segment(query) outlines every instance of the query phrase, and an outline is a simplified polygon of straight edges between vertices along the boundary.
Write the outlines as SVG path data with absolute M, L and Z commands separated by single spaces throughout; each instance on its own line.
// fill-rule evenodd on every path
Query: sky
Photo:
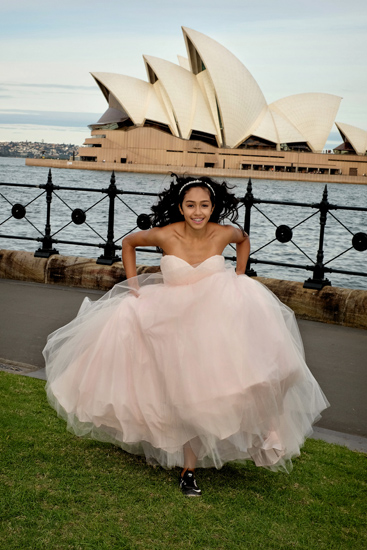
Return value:
M 316 92 L 330 93 L 343 98 L 335 120 L 367 130 L 367 0 L 260 0 L 133 0 L 64 0 L 56 3 L 44 0 L 0 0 L 0 141 L 40 141 L 81 145 L 91 133 L 87 126 L 97 121 L 107 108 L 107 102 L 89 72 L 112 72 L 147 80 L 143 57 L 144 53 L 177 63 L 177 55 L 187 56 L 181 26 L 188 27 L 208 35 L 231 51 L 249 70 L 261 88 L 268 103 L 297 93 Z M 325 148 L 332 148 L 342 141 L 334 125 Z

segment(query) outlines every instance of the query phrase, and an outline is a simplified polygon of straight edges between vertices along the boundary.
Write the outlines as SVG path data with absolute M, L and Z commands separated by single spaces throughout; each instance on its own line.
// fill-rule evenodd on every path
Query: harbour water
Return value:
M 254 257 L 261 260 L 310 265 L 316 260 L 319 238 L 319 215 L 316 209 L 262 204 L 253 206 L 251 220 L 251 247 Z M 108 200 L 104 193 L 59 190 L 55 193 L 52 200 L 51 233 L 58 239 L 95 244 L 102 243 L 107 234 Z M 330 268 L 362 272 L 367 272 L 367 251 L 359 252 L 352 248 L 352 238 L 355 233 L 362 232 L 367 233 L 367 212 L 358 212 L 337 210 L 328 215 L 325 233 L 324 260 Z M 0 186 L 0 234 L 39 237 L 44 232 L 46 216 L 46 203 L 44 195 L 36 199 L 44 190 Z M 260 199 L 315 203 L 321 202 L 324 187 L 323 183 L 268 180 L 253 180 L 253 195 Z M 136 214 L 149 213 L 154 197 L 123 195 L 116 199 L 114 237 L 119 245 L 122 236 L 136 227 Z M 27 166 L 24 159 L 1 157 L 0 162 L 0 182 L 37 185 L 47 183 L 48 168 Z M 81 170 L 53 169 L 52 176 L 54 185 L 95 189 L 108 188 L 111 174 L 105 172 Z M 116 173 L 116 185 L 121 190 L 158 193 L 168 186 L 171 180 L 170 175 L 129 173 Z M 328 188 L 328 199 L 330 203 L 345 206 L 367 207 L 367 186 L 329 183 Z M 299 281 L 303 281 L 312 275 L 307 270 L 259 264 L 254 266 L 259 276 Z M 367 277 L 332 273 L 325 275 L 335 287 L 367 289 Z M 59 243 L 55 246 L 61 254 L 96 258 L 102 253 L 102 249 L 92 246 L 68 245 Z M 39 242 L 0 237 L 0 248 L 33 251 L 40 246 Z M 292 242 L 282 244 L 275 240 L 275 227 L 284 224 L 294 228 Z M 247 179 L 230 178 L 227 182 L 234 186 L 234 193 L 241 198 L 246 194 Z M 87 224 L 76 225 L 71 222 L 71 211 L 78 207 L 87 212 Z M 140 252 L 136 260 L 141 264 L 159 264 L 159 255 Z M 11 208 L 16 202 L 26 206 L 26 218 L 17 220 L 11 216 Z M 243 225 L 244 207 L 239 210 L 239 222 Z M 224 254 L 232 256 L 235 251 L 228 248 Z

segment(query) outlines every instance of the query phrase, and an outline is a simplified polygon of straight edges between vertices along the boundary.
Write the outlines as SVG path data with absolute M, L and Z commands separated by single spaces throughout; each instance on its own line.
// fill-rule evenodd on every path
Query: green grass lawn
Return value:
M 5 550 L 112 549 L 251 549 L 367 550 L 367 455 L 319 441 L 308 440 L 300 458 L 295 459 L 293 472 L 289 475 L 257 468 L 251 463 L 226 465 L 220 472 L 214 469 L 198 470 L 197 475 L 203 494 L 201 498 L 185 498 L 178 489 L 178 470 L 168 471 L 146 465 L 143 459 L 130 455 L 111 445 L 77 438 L 65 430 L 65 425 L 47 404 L 43 381 L 0 372 L 0 547 Z

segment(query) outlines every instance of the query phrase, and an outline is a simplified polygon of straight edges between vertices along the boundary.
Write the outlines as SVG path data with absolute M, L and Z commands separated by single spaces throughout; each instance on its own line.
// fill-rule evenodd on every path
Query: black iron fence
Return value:
M 272 224 L 275 228 L 274 238 L 266 243 L 258 249 L 252 252 L 247 271 L 248 275 L 256 275 L 250 264 L 263 264 L 300 269 L 312 272 L 312 276 L 304 282 L 304 288 L 320 289 L 332 283 L 325 277 L 325 273 L 335 273 L 367 277 L 367 269 L 363 272 L 333 268 L 327 265 L 353 249 L 361 253 L 367 251 L 367 234 L 363 232 L 354 233 L 340 220 L 331 212 L 337 210 L 367 212 L 367 208 L 361 207 L 351 207 L 332 204 L 328 202 L 328 196 L 327 185 L 324 189 L 321 203 L 307 203 L 288 201 L 266 200 L 257 199 L 253 196 L 251 179 L 249 181 L 245 197 L 241 200 L 246 208 L 244 229 L 250 235 L 251 221 L 251 213 L 254 208 Z M 296 264 L 288 262 L 278 262 L 256 259 L 255 255 L 276 240 L 284 244 L 290 242 L 298 249 L 311 264 Z M 325 262 L 324 257 L 325 228 L 328 215 L 332 216 L 349 234 L 349 245 L 344 250 Z M 261 204 L 282 205 L 292 207 L 299 207 L 314 210 L 312 213 L 292 227 L 282 224 L 277 226 L 257 205 Z M 312 260 L 308 254 L 293 240 L 293 230 L 318 214 L 320 225 L 316 260 Z
M 150 225 L 149 214 L 136 212 L 136 208 L 127 203 L 127 197 L 157 197 L 158 193 L 128 191 L 116 188 L 114 172 L 112 174 L 109 187 L 100 189 L 59 186 L 53 184 L 51 170 L 49 170 L 47 183 L 38 185 L 10 183 L 0 183 L 0 190 L 9 187 L 40 189 L 40 193 L 24 204 L 11 201 L 0 191 L 0 196 L 9 208 L 2 220 L 3 212 L 0 211 L 0 226 L 4 226 L 10 219 L 23 220 L 35 231 L 37 236 L 0 234 L 0 238 L 34 241 L 41 243 L 34 256 L 46 258 L 59 253 L 54 246 L 60 244 L 75 245 L 99 248 L 103 250 L 96 263 L 110 265 L 121 259 L 117 252 L 121 250 L 121 245 L 117 244 L 127 234 L 137 229 L 148 229 Z M 274 227 L 274 237 L 252 252 L 248 263 L 246 273 L 251 276 L 257 275 L 252 266 L 259 264 L 264 264 L 308 271 L 312 274 L 304 283 L 305 288 L 319 289 L 332 283 L 324 276 L 329 273 L 335 273 L 367 277 L 367 270 L 355 271 L 330 267 L 330 263 L 353 249 L 359 253 L 365 253 L 367 249 L 367 233 L 360 231 L 355 233 L 333 213 L 337 210 L 343 211 L 367 212 L 365 207 L 343 206 L 329 203 L 326 185 L 320 203 L 308 203 L 259 199 L 254 197 L 250 178 L 245 197 L 239 197 L 239 209 L 244 208 L 244 229 L 249 235 L 251 231 L 251 217 L 254 211 L 265 218 Z M 324 257 L 325 227 L 329 215 L 345 229 L 349 237 L 344 249 L 325 263 Z M 306 258 L 308 263 L 302 264 L 283 261 L 273 261 L 256 257 L 258 253 L 276 241 L 283 244 L 290 243 Z M 291 227 L 284 224 L 277 225 L 259 205 L 280 205 L 288 207 L 298 207 L 313 212 Z M 315 260 L 296 243 L 293 237 L 295 229 L 312 218 L 319 219 L 318 247 L 315 251 Z M 115 240 L 115 201 L 120 201 L 136 218 L 135 224 Z M 72 225 L 76 227 L 85 225 L 103 242 L 88 242 L 55 238 L 59 233 Z M 64 191 L 69 191 L 103 195 L 87 209 L 73 208 L 61 195 Z M 105 226 L 106 238 L 89 223 L 88 212 L 105 200 L 107 213 Z M 70 218 L 53 234 L 51 225 L 53 197 L 59 199 L 70 213 Z M 46 199 L 45 224 L 43 231 L 27 217 L 27 210 L 38 201 Z M 235 261 L 237 256 L 226 255 L 226 259 Z M 144 252 L 156 253 L 156 250 L 144 248 Z

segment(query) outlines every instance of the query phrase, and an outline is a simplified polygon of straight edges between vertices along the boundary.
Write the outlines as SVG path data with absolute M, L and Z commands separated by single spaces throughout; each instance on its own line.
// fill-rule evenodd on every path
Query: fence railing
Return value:
M 0 238 L 36 241 L 42 244 L 35 252 L 34 256 L 46 258 L 59 253 L 54 246 L 60 244 L 94 247 L 103 249 L 103 254 L 96 259 L 98 264 L 112 265 L 121 258 L 115 253 L 121 250 L 121 245 L 116 243 L 126 235 L 136 229 L 148 229 L 150 225 L 150 216 L 145 213 L 138 213 L 126 201 L 125 196 L 138 196 L 158 197 L 157 193 L 126 191 L 116 187 L 115 174 L 112 173 L 109 187 L 100 189 L 59 186 L 53 184 L 51 170 L 49 170 L 47 183 L 38 185 L 10 183 L 0 182 L 0 189 L 8 187 L 39 189 L 43 191 L 25 204 L 18 202 L 14 203 L 0 192 L 0 196 L 10 208 L 3 219 L 0 210 L 0 227 L 11 219 L 24 220 L 37 232 L 38 236 L 0 234 Z M 320 203 L 308 203 L 259 199 L 254 197 L 250 178 L 245 197 L 238 197 L 240 209 L 245 208 L 244 229 L 249 235 L 251 231 L 251 216 L 254 209 L 261 215 L 275 228 L 274 237 L 251 253 L 246 271 L 249 276 L 257 275 L 252 266 L 258 264 L 264 264 L 308 271 L 313 273 L 304 283 L 305 288 L 321 289 L 331 282 L 324 276 L 328 273 L 335 273 L 367 277 L 367 271 L 354 271 L 329 267 L 330 263 L 353 249 L 361 254 L 367 251 L 367 234 L 361 231 L 354 233 L 332 212 L 336 210 L 367 212 L 367 208 L 361 207 L 343 206 L 329 203 L 326 185 Z M 348 246 L 334 257 L 324 262 L 325 227 L 329 215 L 346 230 L 351 238 Z M 290 242 L 310 263 L 302 264 L 287 262 L 282 262 L 256 258 L 256 254 L 275 241 L 285 244 Z M 310 209 L 312 213 L 292 227 L 284 224 L 278 225 L 258 206 L 267 204 Z M 314 260 L 293 239 L 294 229 L 315 216 L 319 218 L 318 248 Z M 121 201 L 136 217 L 136 224 L 117 239 L 115 239 L 115 212 L 116 200 Z M 73 240 L 64 240 L 54 237 L 72 224 L 77 227 L 84 224 L 103 242 L 89 242 Z M 87 209 L 73 208 L 59 195 L 64 191 L 78 191 L 84 193 L 104 195 Z M 107 201 L 108 211 L 105 239 L 87 220 L 87 212 L 105 200 Z M 52 201 L 54 197 L 58 198 L 70 212 L 70 218 L 63 227 L 52 233 Z M 27 217 L 27 209 L 43 197 L 46 203 L 44 232 L 35 226 Z M 156 253 L 156 250 L 144 248 L 139 251 Z M 225 259 L 236 261 L 235 254 Z
M 324 189 L 321 203 L 305 203 L 289 201 L 265 200 L 258 199 L 253 196 L 251 179 L 249 180 L 245 197 L 241 200 L 246 208 L 244 229 L 250 235 L 252 209 L 255 208 L 276 228 L 274 238 L 258 249 L 251 253 L 250 264 L 263 264 L 301 269 L 312 272 L 312 276 L 304 282 L 304 288 L 320 289 L 332 283 L 324 277 L 326 273 L 336 273 L 367 277 L 367 272 L 352 271 L 328 267 L 326 266 L 352 249 L 364 253 L 367 249 L 367 234 L 363 232 L 354 233 L 335 216 L 331 211 L 336 210 L 367 212 L 367 208 L 361 207 L 351 207 L 332 204 L 328 202 L 328 196 L 327 185 Z M 312 265 L 296 264 L 285 262 L 277 262 L 257 259 L 252 256 L 276 240 L 282 244 L 290 242 L 310 261 Z M 350 244 L 346 249 L 324 263 L 324 251 L 325 229 L 328 213 L 352 236 Z M 267 204 L 306 208 L 314 210 L 315 212 L 292 227 L 283 224 L 278 226 L 263 212 L 255 205 Z M 293 241 L 293 230 L 319 213 L 319 222 L 320 226 L 317 252 L 315 261 L 299 246 Z M 249 264 L 247 271 L 248 274 L 254 276 L 256 274 Z

